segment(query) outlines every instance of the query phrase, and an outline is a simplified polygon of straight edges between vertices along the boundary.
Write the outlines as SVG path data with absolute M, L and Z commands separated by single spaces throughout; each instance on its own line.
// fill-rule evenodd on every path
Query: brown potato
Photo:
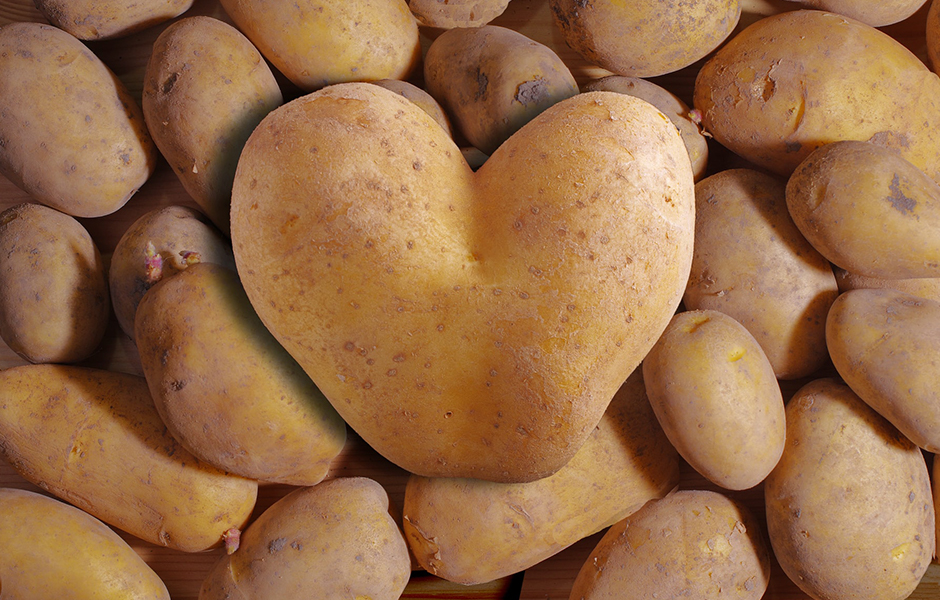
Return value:
M 87 48 L 73 36 L 56 27 L 37 23 L 18 22 L 0 26 L 0 140 L 0 172 L 37 201 L 76 217 L 97 217 L 110 214 L 122 207 L 154 171 L 159 155 L 148 132 L 139 105 L 113 73 Z
M 447 131 L 449 136 L 453 137 L 453 132 L 449 117 L 436 99 L 423 89 L 411 83 L 404 81 L 392 79 L 383 79 L 371 82 L 375 84 L 395 92 L 416 104 L 424 110 Z
M 429 27 L 448 29 L 461 27 L 466 28 L 483 26 L 502 14 L 509 4 L 509 0 L 408 0 L 409 8 L 421 25 Z
M 82 224 L 71 216 L 39 204 L 27 203 L 14 206 L 0 213 L 0 336 L 11 349 L 26 360 L 35 363 L 66 363 L 77 362 L 89 357 L 98 347 L 106 332 L 111 315 L 109 293 L 104 264 L 96 244 Z
M 885 279 L 869 277 L 850 272 L 834 266 L 833 270 L 838 284 L 840 293 L 855 289 L 892 289 L 928 299 L 940 302 L 940 278 Z
M 171 600 L 165 584 L 148 564 L 117 534 L 103 523 L 82 510 L 39 493 L 11 488 L 0 488 L 0 545 L 3 549 L 0 559 L 0 580 L 5 598 L 67 598 L 75 600 Z
M 845 385 L 833 379 L 819 379 L 803 386 L 787 404 L 787 443 L 781 460 L 765 482 L 764 490 L 769 537 L 776 559 L 792 581 L 813 598 L 891 599 L 900 600 L 909 596 L 925 573 L 935 548 L 935 515 L 927 467 L 922 452 Z
M 437 99 L 452 118 L 455 126 L 472 145 L 488 155 L 526 123 L 553 104 L 577 94 L 579 90 L 575 78 L 558 55 L 548 47 L 508 28 L 492 25 L 482 27 L 450 29 L 437 37 L 428 48 L 424 63 L 424 78 L 427 91 Z
M 260 318 L 303 367 L 352 428 L 377 451 L 406 470 L 425 476 L 471 477 L 507 482 L 531 481 L 555 472 L 569 460 L 594 428 L 618 388 L 650 348 L 675 311 L 688 278 L 694 224 L 691 164 L 677 130 L 661 112 L 642 100 L 610 92 L 583 93 L 548 108 L 503 144 L 478 171 L 472 172 L 454 143 L 429 115 L 407 100 L 374 84 L 338 84 L 293 101 L 272 112 L 253 133 L 243 152 L 233 192 L 232 239 L 241 280 Z
M 34 0 L 34 4 L 49 22 L 82 40 L 104 40 L 126 36 L 167 21 L 182 14 L 191 8 L 193 0 L 38 0 Z
M 940 73 L 940 3 L 932 1 L 927 14 L 925 38 L 927 56 L 927 60 L 929 65 L 935 73 Z
M 881 27 L 902 21 L 913 15 L 925 4 L 926 0 L 889 0 L 882 2 L 858 2 L 854 0 L 789 0 L 799 4 L 806 8 L 831 12 L 850 17 L 873 27 Z
M 226 473 L 199 461 L 170 436 L 154 407 L 144 378 L 133 375 L 81 367 L 57 365 L 24 365 L 0 371 L 0 454 L 24 479 L 86 511 L 105 522 L 153 544 L 187 552 L 197 552 L 221 545 L 226 532 L 243 527 L 252 513 L 257 495 L 257 482 Z
M 646 397 L 641 370 L 637 369 L 617 392 L 595 431 L 567 464 L 551 476 L 528 483 L 508 484 L 461 478 L 428 478 L 411 475 L 406 486 L 403 514 L 405 536 L 419 564 L 430 573 L 447 580 L 469 585 L 491 581 L 529 568 L 583 538 L 593 534 L 635 512 L 649 500 L 662 497 L 679 485 L 679 458 L 661 429 Z

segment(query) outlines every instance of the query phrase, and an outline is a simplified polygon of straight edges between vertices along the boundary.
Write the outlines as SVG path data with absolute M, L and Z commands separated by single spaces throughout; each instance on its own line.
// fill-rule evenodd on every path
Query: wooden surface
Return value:
M 421 572 L 415 572 L 403 598 L 455 598 L 476 599 L 521 598 L 526 600 L 567 599 L 575 575 L 601 534 L 596 534 L 521 574 L 479 586 L 465 587 L 452 584 Z M 165 163 L 161 163 L 151 180 L 122 209 L 107 217 L 81 220 L 107 258 L 126 228 L 142 215 L 154 209 L 173 204 L 194 205 Z M 555 50 L 569 66 L 579 83 L 607 74 L 567 48 L 552 22 L 547 0 L 512 0 L 506 13 L 494 22 L 517 30 Z M 174 600 L 195 599 L 204 575 L 221 554 L 221 550 L 195 554 L 185 554 L 146 544 L 124 533 L 125 538 L 165 581 Z M 123 39 L 88 44 L 139 99 L 144 69 L 152 43 L 164 26 L 160 26 Z M 352 433 L 349 443 L 332 468 L 329 477 L 360 475 L 374 478 L 386 488 L 394 504 L 401 505 L 407 473 L 382 459 Z M 111 331 L 98 351 L 84 365 L 142 374 L 134 345 L 112 321 Z M 905 22 L 884 28 L 924 60 L 926 55 L 924 32 L 926 7 Z M 701 61 L 688 68 L 653 80 L 690 103 L 694 78 Z M 43 20 L 29 0 L 0 0 L 0 24 L 11 21 Z M 767 14 L 793 9 L 796 5 L 780 0 L 746 0 L 740 28 Z M 807 599 L 775 564 L 767 600 Z M 934 562 L 912 598 L 923 600 L 940 598 L 940 565 Z M 26 194 L 0 176 L 0 209 L 30 200 Z M 0 486 L 40 490 L 19 477 L 9 465 L 0 461 Z M 764 518 L 761 488 L 730 494 L 749 506 L 760 519 Z M 256 515 L 289 490 L 287 486 L 262 485 Z M 216 0 L 199 0 L 185 16 L 201 14 L 228 20 Z M 680 487 L 716 489 L 686 466 Z M 0 369 L 24 363 L 0 341 Z M 282 78 L 287 99 L 299 94 Z M 436 32 L 423 30 L 423 40 L 427 45 Z M 713 149 L 715 159 L 720 159 L 720 149 Z

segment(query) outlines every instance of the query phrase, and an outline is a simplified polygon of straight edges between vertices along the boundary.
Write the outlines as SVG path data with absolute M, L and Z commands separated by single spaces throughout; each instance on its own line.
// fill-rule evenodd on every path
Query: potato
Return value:
M 892 289 L 928 299 L 940 302 L 940 278 L 885 279 L 868 277 L 850 272 L 840 268 L 833 267 L 840 293 L 854 289 Z
M 657 2 L 634 3 L 617 0 L 549 0 L 554 22 L 562 33 L 566 43 L 588 61 L 618 75 L 638 77 L 653 77 L 677 71 L 694 63 L 714 50 L 732 33 L 741 16 L 741 4 L 736 0 L 711 0 L 693 3 Z
M 450 120 L 443 108 L 432 95 L 423 89 L 411 83 L 404 81 L 392 79 L 384 79 L 371 82 L 375 84 L 395 92 L 416 104 L 424 110 L 447 131 L 449 136 L 453 137 L 453 132 Z
M 527 569 L 579 540 L 593 534 L 635 512 L 649 500 L 662 497 L 679 485 L 679 458 L 657 422 L 644 391 L 642 373 L 638 368 L 618 391 L 599 424 L 571 460 L 553 475 L 533 482 L 508 484 L 461 478 L 428 478 L 412 475 L 406 485 L 403 511 L 404 533 L 419 564 L 430 573 L 447 580 L 469 585 L 490 581 Z
M 144 374 L 158 412 L 173 437 L 198 458 L 228 472 L 253 479 L 295 485 L 312 485 L 324 479 L 332 460 L 342 450 L 346 437 L 345 423 L 304 372 L 270 334 L 255 313 L 234 272 L 216 264 L 198 263 L 152 287 L 143 297 L 136 314 L 135 337 Z
M 191 8 L 194 0 L 164 0 L 160 1 L 118 0 L 34 0 L 35 7 L 54 25 L 82 40 L 104 40 L 126 36 L 167 21 L 182 14 Z
M 226 532 L 243 527 L 251 515 L 257 496 L 257 482 L 220 471 L 196 459 L 170 436 L 154 407 L 144 378 L 123 373 L 63 365 L 24 365 L 0 371 L 0 454 L 26 480 L 92 514 L 103 521 L 151 543 L 186 552 L 197 552 L 220 545 Z
M 731 317 L 713 310 L 684 311 L 677 314 L 643 361 L 642 368 L 651 405 L 669 440 L 688 463 L 707 479 L 725 489 L 742 490 L 754 487 L 763 480 L 776 464 L 783 450 L 785 438 L 785 418 L 783 397 L 772 366 L 754 336 L 743 326 Z
M 77 39 L 59 28 L 37 23 L 15 22 L 0 27 L 0 140 L 0 173 L 39 202 L 76 217 L 100 217 L 120 209 L 155 170 L 158 153 L 148 132 L 138 103 L 108 68 Z
M 841 377 L 855 393 L 917 445 L 933 453 L 940 452 L 940 392 L 936 384 L 936 365 L 940 363 L 940 302 L 925 299 L 889 289 L 861 289 L 844 293 L 834 302 L 827 318 L 826 341 L 833 363 Z
M 181 271 L 197 261 L 222 265 L 234 271 L 236 267 L 230 243 L 203 213 L 189 206 L 171 205 L 152 210 L 139 217 L 121 236 L 112 254 L 108 275 L 111 298 L 117 320 L 121 328 L 130 338 L 134 339 L 134 323 L 137 307 L 144 294 L 157 282 Z
M 677 127 L 687 148 L 692 165 L 694 179 L 698 182 L 705 174 L 708 158 L 708 148 L 707 141 L 687 104 L 671 92 L 650 81 L 635 77 L 612 75 L 589 81 L 582 87 L 583 91 L 613 91 L 637 97 L 651 103 L 666 115 Z
M 932 2 L 927 12 L 925 38 L 927 58 L 928 64 L 936 74 L 940 69 L 940 3 Z
M 607 531 L 578 572 L 570 596 L 570 600 L 628 600 L 644 598 L 673 598 L 686 597 L 704 599 L 732 598 L 746 600 L 758 600 L 768 588 L 770 573 L 770 555 L 759 524 L 752 513 L 742 504 L 718 492 L 702 490 L 679 490 L 662 499 L 651 501 L 638 511 L 614 525 Z
M 287 494 L 262 513 L 242 534 L 240 547 L 231 555 L 222 557 L 210 571 L 199 592 L 199 600 L 294 598 L 302 597 L 398 600 L 411 576 L 411 564 L 406 545 L 398 526 L 388 513 L 388 498 L 383 488 L 370 478 L 353 477 L 327 480 L 314 486 L 299 488 Z
M 228 234 L 231 190 L 240 151 L 252 130 L 265 115 L 284 102 L 281 90 L 272 72 L 261 55 L 248 39 L 232 26 L 211 17 L 197 16 L 177 21 L 164 30 L 156 40 L 146 67 L 142 96 L 142 108 L 146 122 L 156 144 L 171 166 L 188 193 L 224 234 Z
M 25 360 L 36 363 L 56 362 L 63 363 L 77 362 L 89 357 L 102 341 L 110 320 L 110 299 L 104 264 L 96 244 L 82 224 L 71 216 L 39 204 L 26 203 L 13 206 L 0 213 L 0 336 L 9 347 Z
M 786 202 L 794 222 L 806 238 L 820 253 L 837 266 L 865 276 L 890 279 L 940 277 L 940 185 L 894 150 L 870 143 L 847 140 L 825 145 L 811 153 L 796 169 L 787 181 Z
M 274 66 L 302 91 L 313 91 L 334 83 L 383 79 L 407 79 L 417 66 L 421 53 L 417 23 L 405 0 L 352 0 L 341 2 L 318 0 L 305 0 L 273 6 L 262 0 L 221 0 L 221 5 L 236 25 Z
M 674 314 L 688 277 L 694 227 L 692 174 L 687 152 L 673 124 L 649 103 L 610 91 L 581 94 L 548 108 L 503 144 L 478 171 L 472 172 L 454 143 L 429 115 L 407 100 L 374 84 L 339 84 L 293 101 L 272 112 L 253 133 L 244 150 L 233 190 L 232 239 L 240 277 L 261 320 L 304 368 L 350 426 L 379 453 L 406 470 L 422 476 L 470 477 L 506 482 L 530 481 L 549 475 L 568 462 L 594 428 L 619 387 L 638 364 Z
M 815 10 L 797 10 L 762 18 L 737 34 L 704 64 L 696 76 L 693 104 L 701 112 L 705 130 L 723 146 L 760 167 L 786 177 L 817 147 L 839 140 L 869 141 L 898 150 L 903 156 L 937 182 L 940 177 L 940 80 L 915 54 L 887 34 L 848 17 Z
M 696 220 L 695 247 L 692 270 L 684 298 L 688 310 L 717 310 L 730 316 L 743 325 L 757 340 L 772 365 L 778 379 L 793 379 L 808 376 L 829 363 L 825 343 L 825 316 L 839 291 L 830 264 L 802 235 L 787 212 L 784 180 L 752 169 L 728 169 L 696 183 Z
M 0 488 L 0 547 L 4 548 L 0 560 L 0 577 L 4 598 L 67 598 L 77 600 L 169 600 L 170 596 L 163 582 L 147 563 L 118 535 L 103 523 L 82 510 L 41 494 L 21 489 Z
M 912 593 L 929 566 L 935 545 L 935 515 L 926 463 L 920 450 L 866 404 L 844 384 L 832 379 L 819 379 L 804 385 L 787 404 L 787 442 L 780 462 L 764 483 L 768 534 L 776 558 L 789 578 L 812 598 L 903 599 Z
M 488 155 L 526 123 L 553 104 L 577 94 L 579 90 L 574 77 L 560 57 L 550 48 L 508 28 L 490 25 L 480 27 L 451 29 L 443 33 L 432 42 L 427 51 L 424 62 L 424 80 L 428 92 L 437 99 L 452 118 L 455 126 L 473 146 Z
M 915 13 L 925 4 L 925 0 L 889 0 L 885 2 L 859 2 L 851 0 L 789 0 L 809 9 L 820 10 L 847 16 L 873 27 L 881 27 L 899 22 L 906 19 Z
M 408 6 L 417 19 L 420 25 L 442 29 L 479 27 L 485 25 L 503 13 L 509 4 L 509 0 L 408 0 Z

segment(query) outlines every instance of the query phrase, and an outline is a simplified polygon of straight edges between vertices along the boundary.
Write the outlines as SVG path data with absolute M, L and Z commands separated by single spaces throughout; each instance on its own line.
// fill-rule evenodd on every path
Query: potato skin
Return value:
M 360 477 L 330 479 L 311 487 L 299 488 L 287 494 L 262 513 L 242 534 L 240 546 L 234 554 L 222 557 L 209 573 L 200 590 L 199 600 L 224 600 L 230 598 L 368 598 L 372 600 L 398 600 L 411 576 L 411 563 L 406 544 L 398 526 L 388 513 L 388 498 L 383 488 L 375 481 Z
M 187 552 L 201 551 L 221 544 L 223 532 L 244 526 L 251 514 L 257 495 L 257 482 L 227 474 L 197 460 L 170 436 L 153 406 L 145 379 L 129 374 L 65 365 L 26 365 L 0 371 L 0 454 L 28 481 L 86 511 L 109 524 L 151 543 Z
M 644 101 L 607 91 L 578 95 L 547 109 L 502 145 L 477 172 L 472 172 L 452 140 L 424 111 L 397 95 L 373 84 L 335 85 L 282 106 L 265 119 L 245 146 L 233 192 L 233 245 L 242 282 L 262 320 L 305 369 L 351 427 L 376 450 L 407 470 L 423 476 L 472 477 L 507 482 L 531 481 L 557 471 L 586 439 L 624 379 L 636 366 L 672 317 L 688 277 L 694 224 L 691 166 L 677 131 L 664 115 Z M 401 140 L 392 153 L 382 148 L 382 140 Z M 455 348 L 468 348 L 459 361 L 451 360 Z M 271 152 L 276 145 L 295 152 Z
M 0 336 L 11 349 L 27 361 L 35 363 L 69 363 L 84 360 L 97 349 L 107 329 L 111 314 L 109 292 L 104 263 L 96 245 L 83 225 L 72 217 L 56 210 L 39 204 L 27 203 L 11 207 L 0 213 Z
M 940 4 L 932 1 L 927 14 L 925 39 L 928 64 L 935 73 L 940 72 Z
M 772 366 L 754 336 L 733 318 L 716 310 L 684 311 L 676 315 L 644 360 L 642 368 L 651 405 L 668 438 L 687 462 L 709 480 L 725 489 L 736 490 L 748 489 L 760 483 L 775 466 L 783 450 L 785 438 L 785 418 L 783 397 Z
M 67 598 L 77 600 L 169 600 L 170 596 L 162 580 L 122 538 L 98 519 L 75 507 L 41 494 L 21 489 L 0 488 L 0 547 L 4 548 L 0 560 L 0 577 L 5 598 Z
M 885 33 L 848 17 L 815 10 L 796 10 L 762 18 L 741 31 L 717 51 L 701 68 L 695 80 L 693 105 L 701 112 L 705 129 L 718 143 L 754 164 L 786 178 L 814 149 L 837 140 L 869 141 L 895 149 L 934 180 L 940 182 L 940 86 L 940 79 L 911 51 Z
M 685 307 L 690 310 L 717 310 L 727 314 L 746 327 L 759 342 L 779 379 L 792 379 L 807 376 L 827 364 L 828 356 L 825 345 L 825 316 L 839 292 L 830 264 L 802 235 L 789 216 L 786 204 L 784 180 L 752 169 L 729 169 L 706 178 L 696 184 L 696 231 L 692 270 L 684 297 Z
M 940 452 L 940 392 L 937 388 L 935 366 L 940 363 L 940 303 L 889 289 L 861 289 L 841 294 L 833 304 L 827 319 L 827 344 L 833 363 L 841 377 L 855 393 L 917 445 L 933 453 Z
M 140 107 L 112 72 L 76 38 L 56 27 L 36 23 L 16 22 L 0 27 L 0 137 L 4 142 L 0 147 L 0 172 L 37 201 L 76 217 L 100 217 L 120 209 L 154 171 L 158 154 L 146 127 Z
M 528 483 L 506 484 L 461 478 L 428 478 L 411 475 L 406 486 L 403 510 L 405 536 L 420 565 L 430 573 L 447 580 L 469 585 L 486 582 L 522 571 L 635 512 L 649 500 L 663 497 L 680 483 L 678 456 L 659 426 L 646 397 L 641 370 L 637 369 L 617 392 L 599 424 L 572 459 L 553 475 Z
M 869 277 L 850 272 L 835 266 L 833 270 L 841 293 L 854 289 L 891 289 L 928 299 L 940 302 L 940 277 L 934 278 L 886 279 Z
M 408 0 L 408 4 L 411 11 L 422 26 L 445 29 L 479 27 L 485 25 L 503 13 L 509 4 L 509 0 L 449 0 L 445 2 L 438 0 Z
M 479 27 L 451 29 L 438 36 L 428 48 L 424 62 L 425 85 L 429 93 L 438 100 L 453 120 L 455 126 L 473 146 L 488 155 L 526 123 L 553 104 L 577 94 L 579 90 L 576 80 L 560 57 L 550 48 L 508 28 L 492 25 Z
M 158 412 L 172 435 L 195 456 L 227 472 L 262 481 L 296 485 L 313 485 L 325 478 L 331 462 L 343 448 L 346 437 L 345 423 L 296 362 L 274 339 L 257 316 L 233 271 L 207 263 L 198 263 L 158 283 L 145 294 L 137 310 L 135 332 L 142 368 Z
M 268 65 L 253 44 L 234 27 L 211 17 L 197 16 L 182 19 L 171 24 L 156 38 L 145 72 L 142 95 L 143 114 L 154 141 L 177 175 L 187 192 L 223 233 L 228 234 L 231 190 L 238 158 L 248 136 L 266 114 L 284 102 L 280 87 Z
M 734 598 L 744 600 L 759 600 L 767 589 L 770 575 L 770 554 L 759 523 L 747 508 L 722 493 L 703 490 L 679 490 L 661 499 L 649 502 L 641 509 L 614 525 L 605 533 L 576 576 L 570 596 L 570 600 L 628 600 L 659 597 L 670 598 L 688 597 L 706 599 Z
M 105 40 L 129 35 L 169 20 L 186 12 L 193 4 L 193 0 L 163 0 L 159 2 L 143 2 L 132 0 L 34 0 L 35 6 L 51 23 L 81 40 Z
M 791 580 L 813 598 L 900 599 L 910 596 L 928 567 L 935 548 L 935 515 L 926 463 L 920 450 L 866 404 L 844 384 L 831 378 L 808 382 L 787 404 L 787 443 L 781 460 L 765 482 L 765 502 L 769 536 L 776 558 Z
M 235 24 L 273 65 L 301 90 L 310 92 L 335 83 L 384 79 L 407 79 L 417 66 L 421 55 L 417 23 L 404 0 L 352 0 L 341 2 L 321 0 L 306 0 L 274 6 L 262 0 L 221 0 L 222 7 Z
M 811 153 L 796 169 L 787 181 L 786 203 L 794 222 L 810 243 L 832 263 L 847 270 L 871 277 L 891 279 L 940 277 L 940 185 L 894 150 L 866 142 L 846 140 L 825 145 Z
M 437 121 L 448 134 L 453 138 L 453 130 L 451 124 L 450 119 L 438 101 L 426 91 L 414 84 L 404 81 L 392 79 L 383 79 L 371 82 L 375 84 L 395 92 L 418 105 Z

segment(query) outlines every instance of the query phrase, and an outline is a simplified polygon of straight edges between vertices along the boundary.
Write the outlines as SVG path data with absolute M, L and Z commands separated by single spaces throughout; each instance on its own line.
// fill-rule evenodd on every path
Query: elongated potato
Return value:
M 678 456 L 659 426 L 646 396 L 641 372 L 638 368 L 618 391 L 596 429 L 569 462 L 553 475 L 533 482 L 514 484 L 495 483 L 472 479 L 411 477 L 406 486 L 403 513 L 406 539 L 420 565 L 437 577 L 464 584 L 483 583 L 521 571 L 559 552 L 571 544 L 621 520 L 652 499 L 663 497 L 679 484 Z
M 77 600 L 169 600 L 170 596 L 162 580 L 122 538 L 98 519 L 79 509 L 50 497 L 30 491 L 0 487 L 0 545 L 3 549 L 0 559 L 0 584 L 4 598 L 67 598 Z
M 146 127 L 139 105 L 116 76 L 79 40 L 59 28 L 37 23 L 15 22 L 0 27 L 0 140 L 0 172 L 37 201 L 76 217 L 98 217 L 112 213 L 122 207 L 155 170 L 158 153 Z
M 837 267 L 833 268 L 839 288 L 840 293 L 855 289 L 892 289 L 928 299 L 940 302 L 940 278 L 885 279 L 868 277 L 847 271 Z
M 51 23 L 82 40 L 103 40 L 126 36 L 169 20 L 186 12 L 193 4 L 193 0 L 34 0 L 35 5 Z
M 154 544 L 189 552 L 201 551 L 221 544 L 226 531 L 243 527 L 252 513 L 257 495 L 257 482 L 220 471 L 196 459 L 169 435 L 153 405 L 145 379 L 129 374 L 62 365 L 26 365 L 0 371 L 0 453 L 25 479 L 88 512 L 107 523 Z
M 238 551 L 220 559 L 209 573 L 200 590 L 199 600 L 225 600 L 238 597 L 247 600 L 312 597 L 381 600 L 398 600 L 410 578 L 411 563 L 406 544 L 397 523 L 390 517 L 387 492 L 376 482 L 366 477 L 330 479 L 311 487 L 298 488 L 282 498 L 262 513 L 243 533 Z

